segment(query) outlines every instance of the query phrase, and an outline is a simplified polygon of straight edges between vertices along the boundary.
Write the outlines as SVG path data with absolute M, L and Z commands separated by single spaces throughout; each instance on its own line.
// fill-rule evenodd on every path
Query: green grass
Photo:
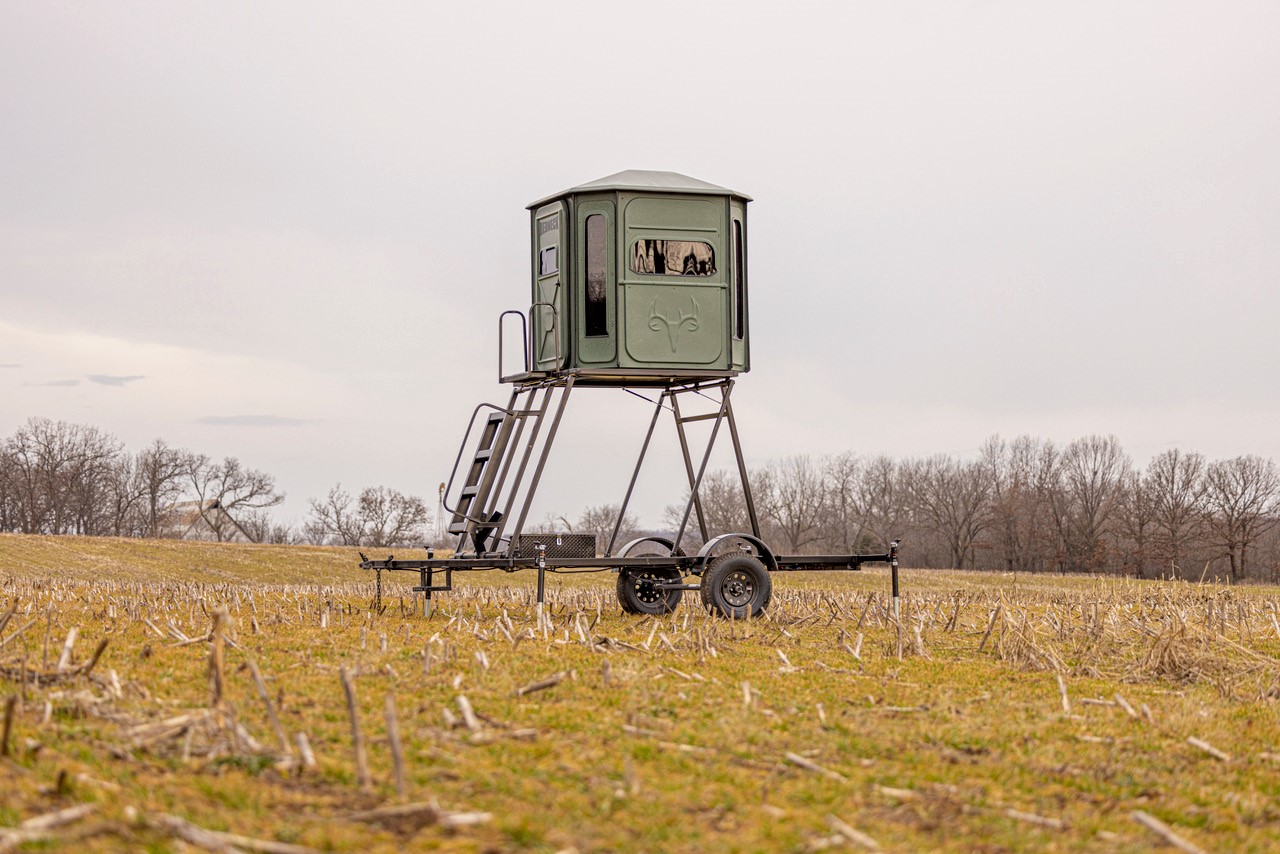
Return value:
M 80 629 L 73 660 L 83 662 L 103 637 L 109 644 L 93 675 L 46 686 L 0 682 L 2 694 L 25 693 L 11 739 L 17 758 L 0 761 L 0 827 L 85 800 L 99 804 L 95 833 L 74 844 L 87 850 L 178 849 L 153 817 L 170 813 L 207 828 L 328 850 L 804 850 L 832 841 L 831 815 L 893 850 L 1132 851 L 1164 844 L 1131 817 L 1143 810 L 1207 850 L 1263 850 L 1273 845 L 1280 791 L 1279 642 L 1271 620 L 1280 601 L 1276 588 L 1238 588 L 1092 578 L 904 571 L 904 632 L 888 618 L 885 572 L 779 576 L 769 617 L 746 624 L 711 619 L 690 596 L 676 613 L 657 621 L 620 614 L 609 574 L 555 577 L 548 586 L 552 629 L 537 631 L 531 574 L 463 576 L 429 619 L 416 611 L 405 582 L 387 583 L 386 612 L 370 612 L 374 585 L 355 565 L 354 550 L 0 535 L 0 612 L 16 599 L 18 610 L 0 640 L 33 618 L 37 623 L 0 651 L 0 666 L 53 670 L 69 628 Z M 160 638 L 145 622 L 201 638 L 218 606 L 227 607 L 238 649 L 225 649 L 226 709 L 261 746 L 204 754 L 222 735 L 196 732 L 184 758 L 184 736 L 138 747 L 130 727 L 208 708 L 210 645 Z M 452 829 L 412 822 L 380 826 L 346 818 L 357 810 L 397 801 L 383 711 L 387 694 L 395 695 L 411 801 L 437 800 L 445 810 L 489 812 L 490 822 Z M 318 759 L 317 769 L 287 769 L 245 663 L 256 660 L 287 734 L 306 733 Z M 370 793 L 358 785 L 339 668 L 352 668 L 374 784 Z M 561 671 L 569 674 L 555 687 L 519 697 L 516 689 Z M 481 718 L 478 732 L 459 724 L 463 695 Z M 1198 737 L 1230 756 L 1225 762 L 1186 742 Z M 66 795 L 53 791 L 63 770 L 76 782 Z M 1070 711 L 1063 711 L 1058 674 L 1067 685 Z

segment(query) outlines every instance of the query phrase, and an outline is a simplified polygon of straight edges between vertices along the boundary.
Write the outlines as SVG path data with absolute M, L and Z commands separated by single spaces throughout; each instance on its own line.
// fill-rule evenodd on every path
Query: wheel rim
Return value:
M 726 603 L 735 608 L 744 607 L 752 601 L 755 591 L 755 583 L 750 574 L 741 570 L 735 570 L 727 575 L 721 583 L 721 593 Z
M 663 600 L 665 592 L 656 588 L 653 583 L 661 580 L 656 574 L 647 572 L 635 575 L 632 586 L 637 600 L 647 605 L 654 605 Z

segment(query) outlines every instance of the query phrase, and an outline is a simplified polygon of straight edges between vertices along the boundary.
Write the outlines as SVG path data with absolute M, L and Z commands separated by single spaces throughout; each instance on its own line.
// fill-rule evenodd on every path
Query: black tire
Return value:
M 681 577 L 677 570 L 656 568 L 630 569 L 623 568 L 618 574 L 617 593 L 618 600 L 624 612 L 632 614 L 663 615 L 674 611 L 680 604 L 683 594 L 682 590 L 660 590 L 653 587 L 653 582 L 679 582 Z
M 734 619 L 743 619 L 760 616 L 770 603 L 772 582 L 765 565 L 757 557 L 743 553 L 732 553 L 720 556 L 712 560 L 703 574 L 700 589 L 703 603 L 709 610 Z

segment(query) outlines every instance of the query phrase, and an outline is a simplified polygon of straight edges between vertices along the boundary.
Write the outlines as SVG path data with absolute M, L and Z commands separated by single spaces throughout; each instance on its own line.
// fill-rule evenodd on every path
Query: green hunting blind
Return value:
M 530 369 L 535 372 L 580 371 L 601 380 L 659 373 L 680 377 L 721 377 L 749 371 L 746 195 L 673 172 L 629 170 L 577 186 L 531 203 L 532 320 Z
M 531 203 L 532 296 L 528 310 L 502 311 L 498 320 L 499 379 L 512 387 L 506 404 L 480 403 L 473 411 L 440 502 L 451 515 L 446 531 L 458 538 L 450 556 L 437 558 L 430 548 L 426 560 L 362 559 L 361 567 L 378 572 L 393 570 L 417 572 L 424 595 L 452 590 L 453 572 L 537 569 L 540 615 L 546 572 L 593 570 L 616 572 L 618 603 L 629 613 L 664 614 L 677 607 L 685 590 L 700 590 L 705 607 L 735 619 L 758 616 L 770 602 L 772 572 L 858 569 L 865 563 L 890 563 L 895 607 L 898 601 L 897 542 L 877 554 L 780 555 L 763 538 L 731 401 L 737 375 L 750 370 L 746 212 L 749 196 L 676 173 L 632 170 L 577 186 Z M 653 406 L 645 437 L 607 541 L 602 547 L 595 534 L 525 530 L 530 510 L 574 388 L 621 389 Z M 672 415 L 687 479 L 683 512 L 676 530 L 619 542 L 622 525 L 656 428 L 665 412 Z M 718 436 L 728 434 L 741 482 L 748 531 L 712 531 L 699 493 Z M 522 368 L 511 374 L 504 372 L 504 332 L 519 323 Z M 690 424 L 704 424 L 707 444 L 697 453 Z M 696 555 L 685 550 L 686 535 L 695 526 L 699 534 Z

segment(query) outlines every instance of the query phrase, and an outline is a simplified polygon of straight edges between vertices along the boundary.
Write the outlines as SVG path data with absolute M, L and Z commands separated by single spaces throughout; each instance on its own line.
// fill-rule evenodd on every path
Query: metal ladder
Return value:
M 573 384 L 571 377 L 515 386 L 506 408 L 488 403 L 479 404 L 473 412 L 445 491 L 445 507 L 453 513 L 447 532 L 459 536 L 456 554 L 474 552 L 477 556 L 497 552 L 522 532 L 524 523 Z M 510 518 L 557 388 L 562 389 L 547 436 L 543 442 L 511 536 L 503 538 Z M 449 506 L 449 498 L 478 416 L 488 409 L 455 506 Z

